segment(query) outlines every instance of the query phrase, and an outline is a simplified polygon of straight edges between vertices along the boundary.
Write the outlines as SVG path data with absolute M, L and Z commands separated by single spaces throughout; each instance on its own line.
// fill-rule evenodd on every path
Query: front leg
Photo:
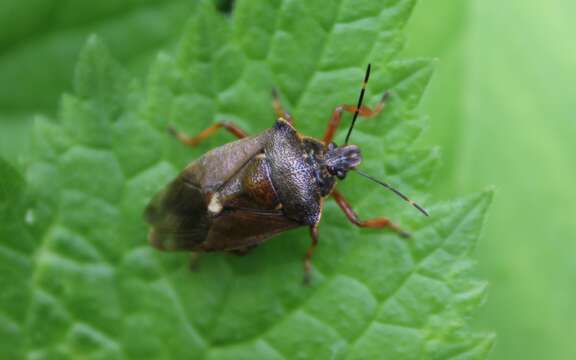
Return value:
M 335 135 L 337 129 L 341 123 L 342 115 L 344 111 L 353 113 L 356 112 L 357 108 L 356 106 L 344 104 L 337 107 L 334 111 L 326 129 L 323 139 L 324 144 L 327 144 L 331 143 Z M 359 110 L 358 109 L 359 116 L 367 118 L 375 117 L 377 115 L 381 112 L 386 102 L 390 95 L 387 91 L 373 109 L 366 106 L 361 106 Z
M 331 195 L 334 199 L 340 208 L 344 213 L 350 222 L 359 227 L 374 228 L 388 228 L 396 232 L 400 236 L 404 238 L 409 238 L 410 234 L 402 230 L 388 219 L 383 217 L 366 220 L 362 221 L 347 201 L 338 191 L 334 190 L 334 191 Z

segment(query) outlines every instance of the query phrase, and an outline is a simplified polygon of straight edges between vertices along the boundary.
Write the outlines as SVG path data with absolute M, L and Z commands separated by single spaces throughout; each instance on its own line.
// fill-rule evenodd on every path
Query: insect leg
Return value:
M 218 129 L 223 128 L 235 136 L 240 139 L 248 136 L 246 132 L 238 127 L 238 126 L 230 122 L 221 121 L 214 124 L 201 132 L 195 136 L 190 136 L 182 132 L 177 131 L 173 126 L 168 127 L 168 131 L 174 136 L 181 142 L 186 145 L 193 147 L 199 143 L 206 138 L 214 134 Z
M 274 109 L 277 117 L 279 118 L 281 117 L 288 121 L 290 124 L 294 124 L 294 121 L 290 113 L 284 110 L 283 109 L 279 96 L 278 92 L 276 88 L 272 88 L 273 107 Z
M 333 139 L 337 129 L 341 121 L 343 111 L 354 113 L 358 107 L 351 105 L 344 104 L 337 107 L 334 111 L 326 129 L 324 134 L 323 141 L 325 144 L 329 144 Z M 383 108 L 386 102 L 389 97 L 389 93 L 387 91 L 381 98 L 380 100 L 372 110 L 370 107 L 365 106 L 361 106 L 359 110 L 359 115 L 366 118 L 370 118 L 375 116 L 379 114 Z
M 344 213 L 350 222 L 354 224 L 359 227 L 374 228 L 388 228 L 396 232 L 402 237 L 407 238 L 411 236 L 408 233 L 402 230 L 388 219 L 383 217 L 371 219 L 363 221 L 359 219 L 359 217 L 347 201 L 339 192 L 335 190 L 331 195 L 334 199 L 340 208 Z
M 251 251 L 259 245 L 252 245 L 230 251 L 230 253 L 231 253 L 238 256 L 244 256 L 248 254 Z
M 314 226 L 310 226 L 311 244 L 308 249 L 305 257 L 304 264 L 304 277 L 303 281 L 306 286 L 310 283 L 311 275 L 312 257 L 315 249 L 318 243 L 318 229 L 317 225 L 312 225 Z
M 189 261 L 189 267 L 190 271 L 197 271 L 199 267 L 199 264 L 200 252 L 192 252 Z

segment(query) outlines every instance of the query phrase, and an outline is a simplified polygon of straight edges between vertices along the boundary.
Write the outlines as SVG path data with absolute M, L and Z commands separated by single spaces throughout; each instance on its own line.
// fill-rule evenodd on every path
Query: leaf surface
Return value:
M 53 114 L 57 111 L 55 105 L 62 92 L 70 92 L 73 87 L 73 69 L 83 45 L 90 34 L 97 34 L 104 39 L 117 57 L 133 71 L 139 74 L 144 73 L 149 62 L 159 50 L 172 47 L 176 36 L 191 13 L 195 2 L 180 0 L 159 1 L 155 0 L 131 0 L 125 1 L 109 0 L 70 2 L 46 0 L 21 1 L 17 0 L 3 0 L 0 15 L 1 30 L 0 35 L 0 81 L 3 85 L 0 89 L 0 152 L 10 157 L 25 157 L 29 155 L 27 139 L 31 124 L 30 118 L 39 112 Z
M 200 131 L 218 119 L 233 120 L 250 133 L 262 131 L 274 122 L 269 89 L 276 85 L 286 109 L 294 114 L 299 131 L 320 138 L 332 110 L 339 104 L 355 101 L 366 64 L 372 62 L 374 70 L 366 102 L 373 105 L 387 89 L 393 96 L 380 116 L 359 122 L 351 141 L 362 146 L 366 171 L 387 180 L 416 197 L 426 190 L 438 161 L 438 151 L 410 148 L 425 126 L 425 117 L 414 111 L 432 74 L 433 64 L 427 60 L 395 60 L 403 42 L 401 32 L 415 2 L 407 0 L 383 3 L 362 1 L 279 1 L 263 2 L 239 1 L 231 20 L 204 4 L 190 21 L 175 54 L 160 53 L 145 80 L 132 79 L 113 59 L 98 37 L 89 39 L 76 70 L 74 94 L 63 96 L 57 119 L 36 118 L 35 127 L 36 158 L 26 169 L 28 188 L 37 195 L 31 210 L 38 217 L 33 230 L 39 234 L 29 260 L 33 280 L 11 285 L 29 294 L 30 301 L 17 306 L 26 315 L 13 323 L 21 325 L 22 352 L 31 357 L 265 359 L 364 359 L 383 358 L 406 359 L 484 359 L 493 344 L 493 335 L 470 330 L 467 321 L 484 297 L 485 284 L 470 277 L 472 252 L 492 195 L 483 192 L 444 204 L 429 205 L 433 217 L 425 219 L 390 193 L 352 174 L 340 186 L 363 218 L 386 214 L 414 235 L 408 242 L 388 232 L 353 228 L 333 203 L 327 202 L 320 230 L 320 243 L 314 259 L 313 285 L 302 287 L 302 258 L 309 244 L 308 231 L 301 229 L 283 234 L 243 257 L 220 254 L 203 256 L 198 273 L 188 270 L 188 253 L 161 253 L 148 246 L 142 212 L 150 198 L 190 161 L 208 149 L 232 139 L 227 133 L 219 133 L 191 151 L 175 141 L 164 131 L 169 123 L 192 134 Z M 343 142 L 344 128 L 336 140 Z

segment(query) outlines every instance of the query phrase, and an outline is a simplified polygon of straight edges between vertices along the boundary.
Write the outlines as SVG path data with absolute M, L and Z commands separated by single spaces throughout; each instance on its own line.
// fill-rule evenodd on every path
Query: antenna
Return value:
M 371 64 L 368 64 L 366 72 L 362 86 L 358 102 L 358 104 L 355 110 L 352 121 L 345 139 L 345 144 L 348 144 L 349 139 L 357 118 L 362 105 L 362 103 L 366 87 L 369 77 L 371 68 Z
M 358 169 L 355 169 L 357 173 L 381 185 L 390 190 L 407 202 L 417 209 L 426 216 L 429 216 L 429 214 L 426 210 L 416 203 L 410 199 L 405 195 L 398 190 L 394 188 L 390 185 L 375 178 Z

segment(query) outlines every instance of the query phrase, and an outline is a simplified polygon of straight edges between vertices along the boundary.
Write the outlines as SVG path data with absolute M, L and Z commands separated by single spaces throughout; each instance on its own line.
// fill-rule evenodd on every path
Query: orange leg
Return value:
M 315 225 L 310 227 L 310 233 L 312 242 L 307 251 L 304 262 L 304 277 L 303 281 L 306 286 L 310 284 L 311 277 L 312 257 L 315 249 L 318 243 L 318 229 L 317 225 Z
M 354 224 L 359 227 L 374 228 L 388 228 L 398 233 L 401 237 L 408 238 L 411 236 L 408 233 L 402 230 L 396 225 L 392 223 L 389 219 L 385 218 L 376 218 L 364 221 L 360 220 L 358 216 L 351 206 L 347 201 L 339 192 L 335 190 L 332 194 L 332 196 L 338 205 L 344 213 L 350 222 Z
M 353 113 L 356 112 L 357 108 L 356 106 L 348 105 L 344 104 L 339 106 L 335 109 L 329 122 L 323 138 L 324 144 L 329 144 L 333 139 L 337 129 L 339 126 L 342 118 L 342 114 L 344 111 Z M 376 105 L 373 110 L 366 106 L 361 106 L 359 110 L 359 115 L 366 118 L 370 118 L 375 116 L 379 114 L 383 108 L 386 102 L 389 97 L 389 93 L 387 91 Z
M 235 136 L 240 139 L 248 136 L 247 133 L 234 124 L 230 122 L 226 122 L 222 121 L 214 124 L 201 132 L 197 135 L 192 137 L 184 133 L 177 131 L 174 127 L 169 127 L 167 130 L 181 142 L 186 145 L 193 147 L 197 145 L 203 140 L 208 137 L 214 134 L 218 129 L 223 128 Z
M 290 124 L 294 124 L 294 121 L 290 113 L 284 110 L 280 101 L 278 92 L 276 88 L 273 88 L 272 91 L 273 103 L 273 107 L 278 118 L 283 118 L 289 122 Z

